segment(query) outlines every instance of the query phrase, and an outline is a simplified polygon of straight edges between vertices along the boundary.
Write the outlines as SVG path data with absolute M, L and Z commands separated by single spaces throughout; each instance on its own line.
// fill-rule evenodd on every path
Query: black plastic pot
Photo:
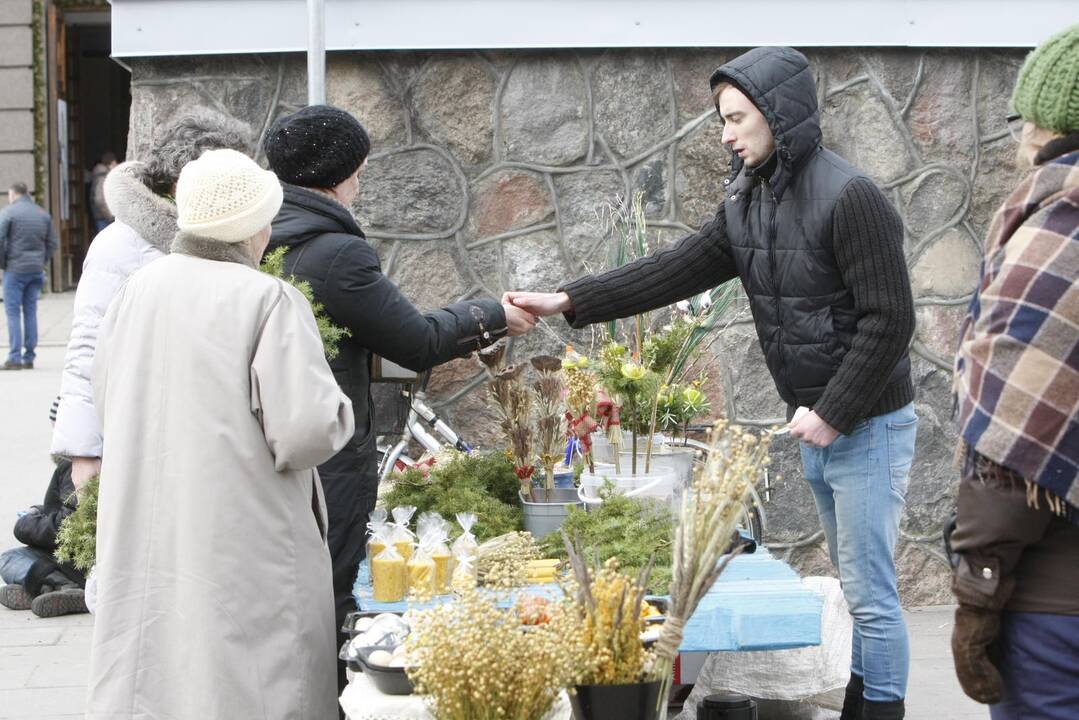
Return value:
M 575 687 L 576 693 L 570 696 L 574 720 L 655 720 L 658 714 L 658 701 L 661 682 L 654 682 L 614 685 L 579 685 Z
M 387 648 L 360 648 L 359 652 L 362 671 L 372 682 L 378 690 L 387 695 L 408 695 L 413 693 L 413 685 L 403 668 L 394 668 L 373 664 L 369 661 L 369 657 L 372 652 L 379 649 L 386 650 Z
M 708 696 L 698 705 L 697 714 L 697 720 L 757 720 L 757 709 L 756 702 L 747 696 L 735 693 L 725 693 Z

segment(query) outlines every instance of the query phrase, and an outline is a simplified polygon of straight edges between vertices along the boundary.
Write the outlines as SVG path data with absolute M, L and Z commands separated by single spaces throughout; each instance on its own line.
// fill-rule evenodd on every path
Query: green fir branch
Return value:
M 293 275 L 285 276 L 284 259 L 289 247 L 281 246 L 266 254 L 259 268 L 265 273 L 284 280 L 301 292 L 311 305 L 327 360 L 333 360 L 339 353 L 339 345 L 343 338 L 352 336 L 350 330 L 339 326 L 334 323 L 326 312 L 323 304 L 315 301 L 313 290 L 307 281 L 299 280 Z

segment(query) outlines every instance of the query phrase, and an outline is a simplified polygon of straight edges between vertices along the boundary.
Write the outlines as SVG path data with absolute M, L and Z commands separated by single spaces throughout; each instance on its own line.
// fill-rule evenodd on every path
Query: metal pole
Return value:
M 324 0 L 307 0 L 308 37 L 307 52 L 308 84 L 308 105 L 325 104 L 325 9 Z

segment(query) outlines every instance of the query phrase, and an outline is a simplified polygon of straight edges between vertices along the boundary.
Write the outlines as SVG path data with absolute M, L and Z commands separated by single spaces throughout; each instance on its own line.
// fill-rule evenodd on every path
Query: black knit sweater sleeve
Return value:
M 717 286 L 738 275 L 727 244 L 725 215 L 722 204 L 714 218 L 698 230 L 667 249 L 598 275 L 582 277 L 560 288 L 569 295 L 573 308 L 564 315 L 571 326 L 577 328 L 600 322 L 627 317 L 671 304 Z
M 871 411 L 885 389 L 890 374 L 906 352 L 915 327 L 914 305 L 903 246 L 903 227 L 897 212 L 873 182 L 865 178 L 856 178 L 846 186 L 833 212 L 833 251 L 845 284 L 853 296 L 858 319 L 851 346 L 814 409 L 825 422 L 842 433 L 849 433 L 859 421 L 871 415 Z

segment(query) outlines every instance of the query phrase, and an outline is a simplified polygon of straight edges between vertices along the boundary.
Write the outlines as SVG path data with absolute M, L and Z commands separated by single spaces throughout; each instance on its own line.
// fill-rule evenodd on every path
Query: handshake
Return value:
M 573 308 L 568 295 L 563 292 L 547 293 L 512 291 L 504 293 L 501 302 L 505 312 L 508 331 L 509 336 L 519 336 L 527 333 L 534 328 L 539 318 L 566 312 Z

